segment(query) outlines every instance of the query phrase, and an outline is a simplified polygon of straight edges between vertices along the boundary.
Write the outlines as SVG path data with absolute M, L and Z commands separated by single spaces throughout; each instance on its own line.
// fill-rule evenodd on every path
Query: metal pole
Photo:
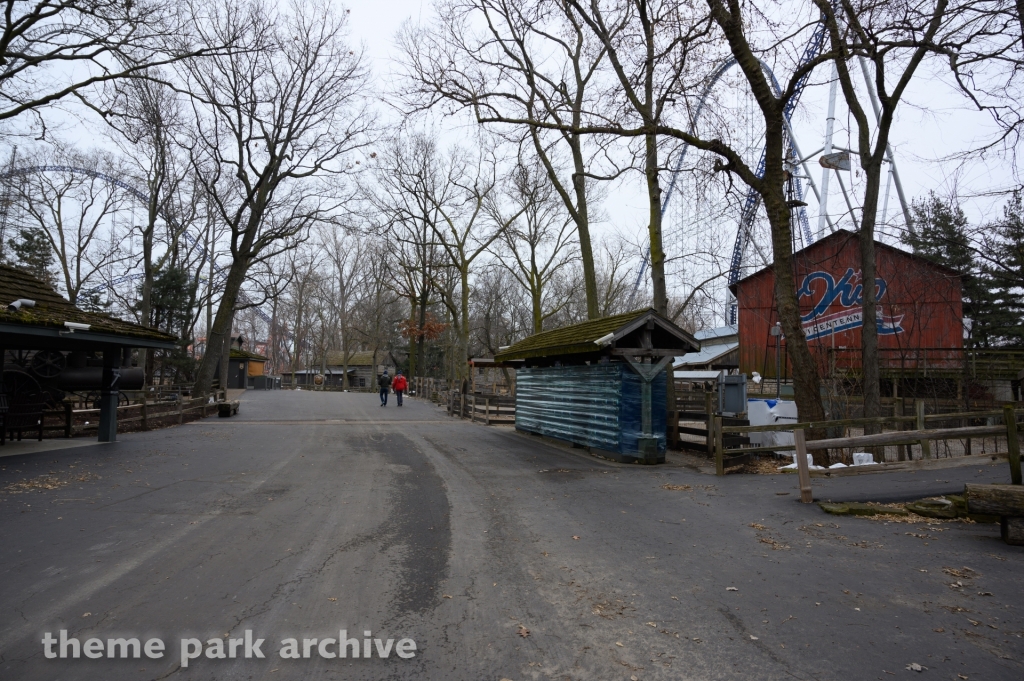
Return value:
M 826 125 L 825 145 L 823 155 L 832 154 L 832 149 L 838 77 L 836 64 L 832 65 L 832 79 L 829 98 L 828 115 Z M 819 202 L 818 239 L 823 238 L 826 221 L 828 221 L 827 208 L 829 185 L 829 168 L 822 168 L 821 197 Z
M 886 148 L 886 155 L 890 164 L 892 176 L 895 183 L 898 195 L 904 215 L 905 221 L 908 231 L 913 232 L 913 222 L 894 159 L 891 145 L 887 143 Z M 875 89 L 872 85 L 870 76 L 868 70 L 866 59 L 861 55 L 859 59 L 862 72 L 866 86 L 873 108 L 875 114 L 876 122 L 880 119 L 880 107 Z

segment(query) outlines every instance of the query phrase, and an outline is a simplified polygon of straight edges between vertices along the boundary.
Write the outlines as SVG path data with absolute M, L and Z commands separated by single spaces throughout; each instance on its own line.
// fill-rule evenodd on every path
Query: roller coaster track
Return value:
M 55 172 L 69 173 L 93 177 L 125 191 L 148 205 L 151 196 L 122 180 L 105 173 L 91 169 L 64 165 L 39 165 L 11 169 L 0 174 L 0 180 L 16 176 Z M 222 285 L 227 277 L 227 272 L 213 261 L 205 245 L 194 237 L 187 229 L 178 227 L 170 216 L 162 214 L 164 220 L 193 247 L 198 247 L 202 256 L 202 260 L 196 269 L 201 269 L 208 260 L 212 263 L 218 285 Z M 114 278 L 97 287 L 83 291 L 86 296 L 96 294 L 126 282 L 136 280 L 146 276 L 142 273 L 131 273 Z M 241 302 L 252 308 L 257 316 L 269 325 L 273 323 L 272 318 L 263 311 L 245 292 L 240 290 L 238 296 Z
M 752 188 L 748 188 L 743 206 L 731 256 L 728 282 L 731 286 L 739 280 L 742 269 L 742 262 L 751 241 L 751 227 L 761 202 L 761 196 Z M 692 136 L 702 116 L 711 92 L 726 72 L 736 65 L 736 59 L 729 59 L 721 64 L 712 74 L 700 95 L 688 132 Z M 798 81 L 793 95 L 786 104 L 783 111 L 786 127 L 786 137 L 784 144 L 793 159 L 799 158 L 790 125 L 791 116 L 797 105 L 810 75 L 809 71 Z M 798 69 L 813 61 L 820 54 L 826 35 L 826 25 L 824 21 L 819 21 L 798 63 Z M 663 218 L 674 194 L 690 145 L 684 144 L 676 161 L 661 207 L 661 214 Z M 635 301 L 649 262 L 650 252 L 649 246 L 644 252 L 630 299 L 630 310 L 635 306 Z M 799 206 L 797 212 L 804 243 L 808 245 L 814 241 L 804 206 Z M 762 70 L 768 77 L 776 95 L 781 94 L 781 88 L 773 71 L 765 62 L 759 60 Z M 766 162 L 765 152 L 763 149 L 755 173 L 759 179 L 764 176 Z M 794 198 L 802 204 L 804 195 L 802 183 L 798 178 L 794 184 Z M 729 305 L 728 324 L 735 324 L 737 309 L 734 301 Z

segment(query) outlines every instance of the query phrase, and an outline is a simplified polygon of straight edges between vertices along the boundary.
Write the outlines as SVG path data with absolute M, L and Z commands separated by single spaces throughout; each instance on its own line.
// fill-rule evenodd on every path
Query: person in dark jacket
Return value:
M 392 380 L 386 369 L 378 379 L 380 399 L 382 408 L 387 406 L 388 393 L 392 383 Z
M 407 380 L 403 375 L 399 369 L 392 383 L 392 386 L 395 392 L 397 405 L 399 407 L 403 406 L 403 394 L 408 386 Z

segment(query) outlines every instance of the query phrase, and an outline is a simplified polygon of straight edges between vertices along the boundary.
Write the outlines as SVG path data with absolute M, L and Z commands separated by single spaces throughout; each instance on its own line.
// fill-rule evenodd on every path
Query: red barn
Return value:
M 962 296 L 960 273 L 888 245 L 876 242 L 878 319 L 880 358 L 884 368 L 917 369 L 922 362 L 936 369 L 960 360 L 963 344 Z M 858 371 L 860 362 L 863 282 L 860 269 L 859 236 L 846 230 L 839 230 L 795 254 L 795 280 L 804 331 L 823 376 L 837 369 Z M 775 377 L 775 338 L 770 333 L 777 320 L 774 270 L 769 266 L 737 282 L 732 289 L 738 300 L 739 370 L 749 375 L 755 371 L 766 377 Z M 784 365 L 784 377 L 792 374 Z

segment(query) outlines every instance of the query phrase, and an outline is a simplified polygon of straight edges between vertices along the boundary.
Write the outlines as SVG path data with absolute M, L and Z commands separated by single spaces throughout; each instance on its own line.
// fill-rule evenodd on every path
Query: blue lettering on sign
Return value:
M 818 338 L 842 331 L 862 327 L 863 323 L 861 312 L 841 309 L 828 314 L 829 309 L 838 301 L 840 308 L 860 308 L 863 301 L 863 285 L 860 281 L 860 272 L 849 268 L 837 283 L 832 275 L 823 271 L 812 272 L 805 276 L 801 285 L 797 292 L 798 299 L 817 296 L 811 285 L 818 281 L 824 282 L 824 290 L 820 297 L 809 312 L 801 317 L 802 325 L 808 340 Z M 876 320 L 879 334 L 889 335 L 898 334 L 904 331 L 901 325 L 904 315 L 890 316 L 878 314 Z M 887 282 L 881 278 L 875 278 L 876 301 L 881 300 L 887 289 Z

